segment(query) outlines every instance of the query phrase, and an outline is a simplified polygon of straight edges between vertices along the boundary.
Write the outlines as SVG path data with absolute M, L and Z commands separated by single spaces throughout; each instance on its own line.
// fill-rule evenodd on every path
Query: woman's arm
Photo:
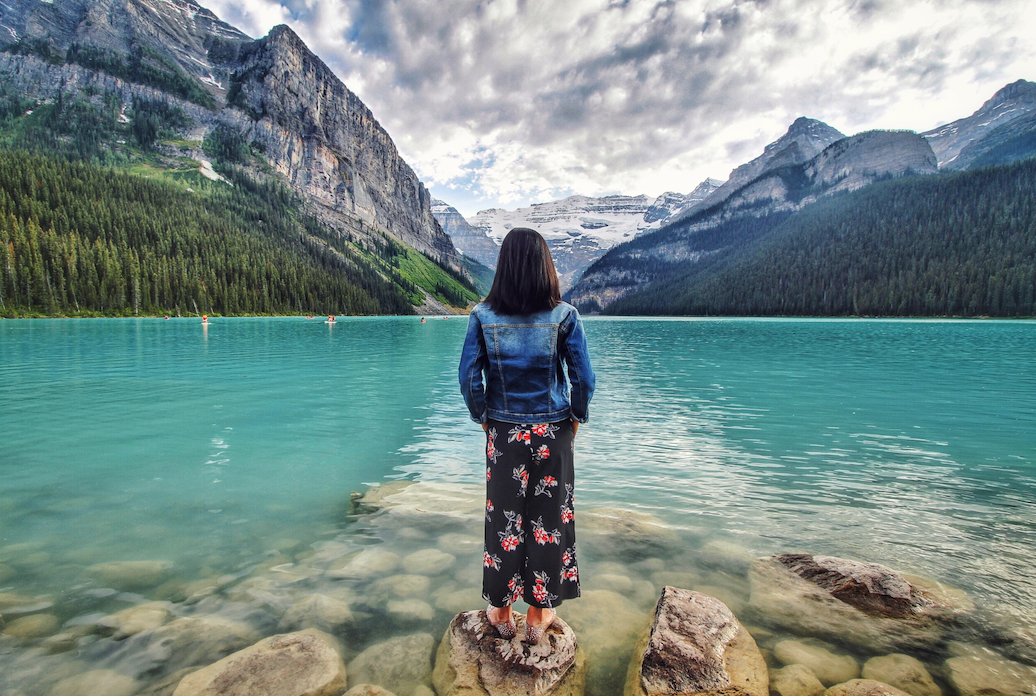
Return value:
M 568 369 L 568 375 L 571 386 L 571 405 L 573 422 L 582 423 L 588 421 L 588 406 L 595 388 L 595 375 L 591 367 L 584 330 L 578 312 L 574 311 L 562 334 L 561 352 Z
M 483 374 L 487 361 L 487 354 L 481 329 L 481 324 L 474 309 L 469 316 L 469 322 L 464 344 L 462 350 L 458 373 L 461 391 L 473 421 L 485 424 L 486 420 L 486 409 L 485 390 L 483 382 Z

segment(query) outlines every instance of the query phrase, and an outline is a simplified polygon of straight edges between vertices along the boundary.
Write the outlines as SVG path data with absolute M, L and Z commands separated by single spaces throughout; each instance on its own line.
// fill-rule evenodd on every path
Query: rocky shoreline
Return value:
M 483 494 L 480 488 L 430 483 L 392 482 L 352 495 L 349 526 L 338 536 L 308 545 L 286 542 L 250 572 L 181 581 L 161 559 L 105 563 L 82 569 L 92 593 L 121 602 L 120 610 L 63 615 L 56 598 L 11 590 L 0 576 L 0 692 L 14 696 L 254 694 L 350 696 L 499 696 L 525 694 L 659 696 L 666 694 L 712 694 L 764 696 L 1031 696 L 1036 693 L 1036 641 L 1030 628 L 993 620 L 962 591 L 870 563 L 801 552 L 764 556 L 717 539 L 700 545 L 689 562 L 666 552 L 678 532 L 645 513 L 616 509 L 579 511 L 583 597 L 564 604 L 543 648 L 498 639 L 485 623 L 479 591 Z M 14 563 L 23 549 L 0 547 L 0 572 Z

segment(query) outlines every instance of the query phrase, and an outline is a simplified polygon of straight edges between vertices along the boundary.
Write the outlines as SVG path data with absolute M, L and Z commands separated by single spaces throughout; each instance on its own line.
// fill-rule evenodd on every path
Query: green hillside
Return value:
M 954 173 L 879 182 L 858 191 L 823 200 L 785 218 L 751 219 L 746 235 L 739 232 L 740 221 L 687 238 L 687 244 L 713 248 L 705 262 L 684 262 L 654 268 L 654 282 L 607 307 L 608 314 L 850 316 L 1036 316 L 1036 158 L 1012 164 Z M 622 269 L 622 260 L 611 261 L 600 260 Z M 649 235 L 634 243 L 650 244 Z M 678 234 L 670 229 L 657 234 Z
M 262 153 L 232 129 L 218 128 L 202 143 L 181 140 L 180 133 L 195 125 L 183 110 L 167 102 L 138 100 L 125 112 L 118 101 L 105 94 L 60 94 L 50 103 L 41 105 L 0 89 L 0 316 L 169 314 L 191 312 L 226 314 L 338 313 L 343 314 L 409 314 L 426 299 L 423 290 L 448 305 L 462 308 L 478 299 L 474 284 L 462 275 L 384 234 L 362 243 L 336 234 L 306 212 L 302 201 L 263 166 Z M 203 148 L 226 181 L 211 181 L 201 175 L 192 154 Z

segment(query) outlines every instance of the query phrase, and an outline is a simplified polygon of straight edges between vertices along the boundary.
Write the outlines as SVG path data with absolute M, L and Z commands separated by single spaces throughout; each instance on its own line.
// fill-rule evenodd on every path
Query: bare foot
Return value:
M 510 622 L 512 615 L 512 608 L 510 605 L 506 607 L 492 607 L 487 610 L 487 617 L 491 624 L 495 625 Z

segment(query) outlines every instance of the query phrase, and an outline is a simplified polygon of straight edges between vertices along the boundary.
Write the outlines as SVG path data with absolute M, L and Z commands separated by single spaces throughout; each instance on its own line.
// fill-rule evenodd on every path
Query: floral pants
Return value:
M 503 607 L 522 599 L 530 605 L 541 608 L 556 607 L 564 600 L 580 597 L 575 545 L 573 448 L 574 436 L 571 421 L 536 424 L 516 424 L 489 420 L 487 426 L 487 491 L 483 581 L 483 598 L 495 606 Z

